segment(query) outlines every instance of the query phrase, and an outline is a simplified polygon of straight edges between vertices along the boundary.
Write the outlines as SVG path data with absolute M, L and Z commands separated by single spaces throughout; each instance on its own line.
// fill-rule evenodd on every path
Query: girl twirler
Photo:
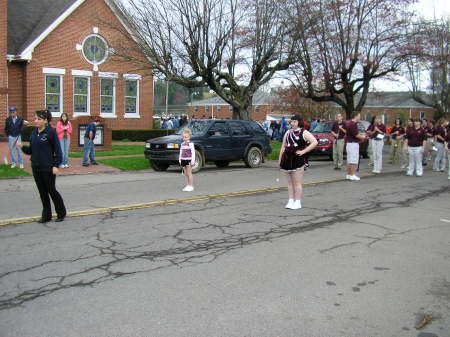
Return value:
M 310 132 L 304 129 L 303 119 L 299 114 L 292 117 L 290 123 L 292 128 L 285 133 L 280 151 L 279 162 L 280 170 L 285 171 L 287 180 L 289 200 L 285 207 L 289 209 L 301 209 L 302 186 L 304 170 L 308 165 L 307 153 L 309 152 L 317 146 L 317 140 Z
M 186 180 L 187 184 L 182 191 L 188 192 L 194 190 L 193 184 L 192 167 L 195 162 L 195 150 L 194 143 L 190 141 L 191 135 L 191 129 L 185 128 L 182 134 L 183 138 L 183 142 L 182 142 L 180 147 L 179 162 L 183 170 Z
M 25 154 L 31 155 L 32 172 L 37 186 L 43 207 L 41 219 L 37 222 L 42 223 L 49 222 L 52 218 L 51 205 L 49 195 L 53 201 L 57 215 L 56 222 L 63 221 L 66 215 L 66 209 L 62 197 L 56 189 L 55 184 L 56 174 L 59 173 L 58 167 L 62 164 L 62 154 L 60 144 L 55 130 L 49 124 L 51 120 L 51 113 L 47 110 L 39 110 L 34 113 L 36 114 L 34 122 L 36 127 L 31 134 L 30 139 L 30 146 L 23 146 L 22 149 Z

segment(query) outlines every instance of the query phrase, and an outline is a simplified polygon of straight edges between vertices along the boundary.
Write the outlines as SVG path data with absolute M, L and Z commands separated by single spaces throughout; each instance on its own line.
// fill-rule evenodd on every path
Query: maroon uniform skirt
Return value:
M 308 162 L 308 159 L 306 155 L 300 156 L 295 153 L 297 151 L 301 149 L 298 147 L 293 148 L 287 147 L 283 153 L 281 158 L 280 165 L 280 170 L 287 171 L 295 171 L 302 168 L 303 166 L 305 169 L 309 166 Z

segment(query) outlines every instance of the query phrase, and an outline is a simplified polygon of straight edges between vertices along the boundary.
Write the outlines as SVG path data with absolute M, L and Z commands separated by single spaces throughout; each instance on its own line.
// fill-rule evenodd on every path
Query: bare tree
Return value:
M 133 62 L 138 66 L 148 67 L 148 60 L 152 63 L 154 72 L 161 75 L 166 79 L 187 87 L 200 87 L 206 85 L 233 107 L 233 118 L 242 119 L 249 119 L 253 95 L 259 88 L 270 80 L 277 71 L 285 70 L 294 62 L 295 40 L 291 34 L 293 30 L 289 21 L 282 19 L 286 14 L 286 2 L 273 0 L 123 0 L 117 3 L 130 30 L 126 31 L 120 27 L 112 27 L 122 33 L 122 39 L 133 40 L 126 44 L 119 40 L 113 47 L 117 58 Z M 148 59 L 144 60 L 138 56 L 140 51 Z
M 321 119 L 327 119 L 331 114 L 331 110 L 329 102 L 318 102 L 311 100 L 313 99 L 303 97 L 296 86 L 291 86 L 287 88 L 280 88 L 277 93 L 278 101 L 277 103 L 280 103 L 288 106 L 290 111 L 301 114 L 305 117 L 311 118 L 318 117 Z
M 354 111 L 361 111 L 366 101 L 370 83 L 374 79 L 381 78 L 398 71 L 400 66 L 406 61 L 406 57 L 412 52 L 407 27 L 411 19 L 412 13 L 407 9 L 412 0 L 292 0 L 292 20 L 299 20 L 299 43 L 298 56 L 299 62 L 291 69 L 289 77 L 302 95 L 318 102 L 334 102 L 341 106 L 348 116 Z M 316 24 L 307 28 L 306 23 L 316 16 L 318 11 L 321 15 Z
M 407 68 L 410 81 L 413 98 L 418 102 L 436 109 L 436 119 L 450 114 L 450 18 L 425 22 L 419 27 L 419 31 L 417 45 L 422 45 L 421 52 L 417 55 L 409 59 L 407 64 Z

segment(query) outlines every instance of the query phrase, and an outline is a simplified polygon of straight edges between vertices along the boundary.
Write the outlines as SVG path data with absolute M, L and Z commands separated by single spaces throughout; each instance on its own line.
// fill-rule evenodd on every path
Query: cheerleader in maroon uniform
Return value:
M 308 165 L 307 153 L 309 152 L 317 146 L 317 140 L 310 132 L 304 129 L 303 118 L 299 115 L 294 115 L 290 122 L 292 128 L 285 133 L 280 151 L 279 162 L 280 170 L 285 171 L 287 180 L 289 200 L 285 207 L 291 209 L 301 209 L 301 204 L 302 190 L 303 174 L 305 169 Z

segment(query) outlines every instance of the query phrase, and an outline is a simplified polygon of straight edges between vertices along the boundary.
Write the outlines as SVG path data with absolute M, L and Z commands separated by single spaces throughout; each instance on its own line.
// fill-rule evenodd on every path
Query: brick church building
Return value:
M 152 110 L 153 83 L 150 63 L 147 70 L 136 70 L 135 66 L 114 59 L 112 46 L 124 40 L 117 31 L 100 23 L 105 21 L 112 25 L 126 27 L 125 21 L 113 0 L 0 0 L 0 53 L 2 57 L 0 64 L 0 132 L 2 134 L 8 106 L 16 106 L 19 113 L 25 119 L 32 120 L 35 110 L 46 108 L 51 111 L 55 122 L 62 113 L 66 112 L 74 123 L 85 123 L 92 117 L 99 117 L 106 129 L 136 129 L 151 128 Z

